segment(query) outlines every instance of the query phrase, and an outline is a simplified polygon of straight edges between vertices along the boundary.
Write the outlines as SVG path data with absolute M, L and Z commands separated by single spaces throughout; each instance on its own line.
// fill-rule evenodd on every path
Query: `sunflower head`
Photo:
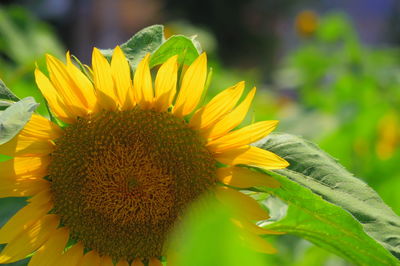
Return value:
M 95 47 L 93 51 L 92 66 L 85 74 L 72 62 L 68 52 L 65 63 L 50 55 L 47 56 L 48 77 L 36 68 L 35 75 L 37 84 L 55 117 L 65 123 L 62 127 L 35 113 L 23 130 L 9 142 L 0 146 L 0 153 L 13 156 L 12 160 L 0 163 L 0 172 L 5 173 L 0 180 L 0 197 L 29 196 L 28 205 L 19 211 L 0 231 L 0 243 L 9 243 L 0 254 L 0 264 L 17 261 L 34 252 L 31 265 L 58 264 L 64 265 L 97 264 L 140 265 L 160 265 L 160 258 L 166 254 L 166 238 L 176 223 L 180 220 L 188 205 L 205 193 L 225 203 L 233 202 L 240 211 L 231 219 L 235 225 L 252 233 L 250 238 L 259 240 L 257 234 L 272 233 L 255 225 L 254 221 L 269 219 L 268 215 L 254 200 L 238 190 L 255 186 L 280 186 L 272 178 L 244 166 L 272 169 L 287 167 L 287 162 L 273 153 L 249 145 L 270 133 L 277 126 L 277 121 L 263 121 L 235 130 L 245 117 L 255 93 L 255 87 L 239 102 L 244 90 L 244 81 L 223 91 L 202 107 L 198 107 L 207 78 L 207 57 L 202 53 L 178 79 L 179 66 L 176 55 L 170 58 L 158 68 L 154 82 L 149 66 L 150 55 L 146 55 L 133 74 L 122 50 L 116 46 L 110 62 Z M 271 253 L 274 249 L 267 244 L 259 246 L 260 251 Z

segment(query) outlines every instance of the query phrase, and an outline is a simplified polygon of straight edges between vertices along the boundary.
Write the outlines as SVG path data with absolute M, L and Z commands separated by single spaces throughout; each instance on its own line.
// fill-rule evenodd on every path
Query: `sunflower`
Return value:
M 296 17 L 295 22 L 295 27 L 300 36 L 305 37 L 310 37 L 314 35 L 318 27 L 318 14 L 311 10 L 304 10 L 299 13 Z
M 44 75 L 39 69 L 35 70 L 36 83 L 47 101 L 57 124 L 35 113 L 20 133 L 7 143 L 0 146 L 0 153 L 15 158 L 0 163 L 0 197 L 28 197 L 28 203 L 0 229 L 0 243 L 8 243 L 0 254 L 0 263 L 15 262 L 33 254 L 29 265 L 134 265 L 161 265 L 160 258 L 165 255 L 167 235 L 188 205 L 205 193 L 209 193 L 222 202 L 236 202 L 239 210 L 232 221 L 245 230 L 261 252 L 271 253 L 275 250 L 257 235 L 271 232 L 258 226 L 253 222 L 268 219 L 268 213 L 260 207 L 256 201 L 238 190 L 260 185 L 273 187 L 280 186 L 274 179 L 244 166 L 252 166 L 267 169 L 285 168 L 289 164 L 277 155 L 249 144 L 266 136 L 276 127 L 278 121 L 263 121 L 235 130 L 245 117 L 255 93 L 255 87 L 238 103 L 244 91 L 244 81 L 221 92 L 208 103 L 199 108 L 207 77 L 207 58 L 203 52 L 186 70 L 178 82 L 178 56 L 173 56 L 160 66 L 153 85 L 148 55 L 140 62 L 132 78 L 130 66 L 121 48 L 116 46 L 110 62 L 94 47 L 91 66 L 84 74 L 71 60 L 68 52 L 64 63 L 50 55 L 46 56 L 49 76 Z

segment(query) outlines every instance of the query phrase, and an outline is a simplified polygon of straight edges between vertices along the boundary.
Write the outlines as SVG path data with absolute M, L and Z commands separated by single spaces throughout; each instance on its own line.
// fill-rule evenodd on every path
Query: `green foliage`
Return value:
M 360 44 L 354 30 L 344 16 L 336 15 L 323 18 L 313 40 L 305 41 L 298 50 L 290 54 L 278 78 L 294 87 L 299 98 L 301 114 L 306 114 L 311 109 L 317 115 L 308 120 L 301 117 L 294 120 L 311 127 L 317 125 L 316 120 L 328 118 L 338 122 L 338 128 L 319 140 L 323 147 L 340 158 L 348 165 L 362 165 L 351 169 L 363 169 L 362 175 L 374 184 L 377 176 L 384 176 L 389 180 L 400 176 L 398 169 L 399 151 L 392 151 L 391 160 L 380 160 L 375 148 L 381 140 L 379 131 L 386 132 L 388 128 L 380 129 L 379 122 L 389 113 L 396 117 L 399 113 L 400 95 L 399 68 L 395 50 L 371 51 Z M 399 261 L 394 256 L 400 257 L 400 219 L 382 200 L 374 190 L 348 172 L 335 160 L 312 143 L 289 134 L 273 134 L 256 145 L 280 155 L 290 162 L 290 168 L 269 173 L 283 185 L 279 189 L 257 188 L 254 191 L 271 193 L 288 204 L 287 215 L 279 221 L 269 223 L 266 227 L 291 234 L 307 240 L 356 264 L 365 265 L 398 265 Z M 37 59 L 46 51 L 60 55 L 61 48 L 48 29 L 17 8 L 7 12 L 0 8 L 0 50 L 9 57 L 12 64 L 0 59 L 0 73 L 13 92 L 0 81 L 0 111 L 0 138 L 0 144 L 9 141 L 23 128 L 38 105 L 32 98 L 18 99 L 25 95 L 35 95 L 39 102 L 45 103 L 37 90 L 32 90 L 34 82 L 32 74 Z M 238 232 L 229 219 L 230 212 L 217 204 L 207 204 L 208 208 L 201 213 L 190 214 L 173 238 L 172 246 L 180 252 L 175 265 L 261 265 L 270 260 L 246 248 L 238 237 Z M 150 52 L 150 67 L 156 67 L 176 54 L 180 63 L 188 65 L 199 55 L 201 48 L 195 39 L 176 34 L 165 41 L 162 25 L 146 27 L 121 46 L 133 70 L 144 56 Z M 232 72 L 226 72 L 222 75 L 215 71 L 215 79 L 225 84 L 224 78 L 231 84 Z M 260 104 L 266 108 L 266 97 L 261 91 Z M 112 49 L 102 51 L 109 59 L 112 54 Z M 324 262 L 326 251 L 317 261 Z M 291 73 L 296 79 L 289 78 L 284 74 Z M 261 197 L 259 201 L 270 202 Z M 41 109 L 42 114 L 48 114 L 45 110 Z M 371 104 L 378 108 L 370 108 Z
M 151 57 L 150 62 L 150 68 L 161 64 L 174 55 L 178 55 L 178 62 L 181 64 L 189 65 L 198 57 L 199 53 L 194 44 L 192 39 L 188 38 L 189 37 L 174 35 L 176 36 L 172 36 L 157 49 Z
M 9 107 L 0 113 L 0 145 L 5 143 L 12 139 L 25 125 L 30 119 L 33 113 L 38 106 L 38 105 L 32 97 L 27 97 L 13 104 Z
M 316 142 L 327 152 L 337 158 L 351 172 L 362 178 L 379 193 L 383 200 L 389 204 L 398 215 L 400 215 L 400 198 L 396 195 L 400 188 L 400 173 L 398 165 L 400 158 L 400 82 L 400 52 L 398 47 L 371 47 L 364 44 L 360 41 L 350 19 L 342 14 L 332 13 L 321 17 L 318 28 L 314 35 L 310 38 L 301 42 L 298 48 L 287 54 L 283 64 L 276 75 L 276 83 L 279 88 L 289 90 L 296 96 L 296 102 L 292 102 L 296 108 L 295 115 L 290 118 L 281 116 L 281 130 L 287 132 L 303 135 Z M 307 121 L 307 117 L 314 118 Z
M 13 93 L 8 89 L 2 80 L 0 80 L 0 110 L 4 110 L 5 109 L 14 102 L 19 100 L 19 98 Z
M 41 67 L 44 65 L 44 53 L 50 53 L 58 57 L 62 56 L 64 52 L 62 46 L 54 36 L 49 26 L 39 21 L 23 8 L 14 6 L 8 7 L 0 7 L 0 55 L 0 77 L 13 93 L 20 98 L 24 98 L 32 95 L 40 105 L 37 111 L 43 115 L 47 115 L 47 111 L 45 101 L 36 86 L 33 74 L 36 64 Z
M 194 39 L 191 39 L 185 36 L 177 35 L 171 36 L 166 42 L 164 38 L 163 25 L 153 25 L 142 30 L 137 33 L 130 39 L 126 42 L 120 45 L 121 48 L 130 63 L 132 69 L 135 70 L 138 64 L 148 52 L 151 54 L 150 63 L 150 67 L 152 68 L 163 63 L 172 56 L 178 55 L 178 61 L 179 63 L 188 65 L 192 63 L 199 54 L 198 46 Z M 112 55 L 113 49 L 106 50 L 102 50 L 103 54 L 110 59 Z
M 19 98 L 13 93 L 8 89 L 2 80 L 0 80 L 0 99 L 3 100 L 12 101 L 14 102 L 19 100 Z
M 10 58 L 20 66 L 25 66 L 29 63 L 33 64 L 37 58 L 47 52 L 56 53 L 57 57 L 61 55 L 60 46 L 59 42 L 53 36 L 47 25 L 39 22 L 25 10 L 19 7 L 15 6 L 14 7 L 4 8 L 0 8 L 0 34 L 2 38 L 0 40 L 0 50 L 4 52 Z M 5 63 L 7 62 L 2 60 L 1 63 Z
M 161 25 L 154 25 L 146 28 L 142 30 L 137 33 L 130 39 L 126 42 L 120 45 L 120 46 L 128 60 L 132 69 L 135 70 L 138 64 L 144 56 L 148 53 L 153 53 L 164 41 L 164 27 Z M 106 56 L 111 58 L 113 49 L 103 50 L 102 49 L 102 53 Z
M 398 265 L 398 261 L 386 250 L 366 234 L 362 229 L 361 225 L 347 212 L 341 208 L 326 201 L 308 189 L 292 181 L 285 176 L 280 175 L 273 172 L 268 172 L 281 183 L 281 189 L 270 189 L 264 188 L 261 190 L 274 194 L 286 202 L 289 207 L 286 217 L 279 221 L 269 224 L 266 228 L 282 231 L 286 232 L 308 240 L 318 246 L 345 258 L 350 261 L 358 265 Z
M 260 147 L 273 152 L 289 161 L 290 165 L 288 169 L 278 170 L 273 175 L 283 184 L 281 189 L 270 190 L 289 204 L 289 209 L 287 217 L 277 223 L 273 223 L 270 227 L 298 235 L 307 239 L 320 246 L 328 249 L 358 264 L 366 264 L 373 261 L 379 264 L 385 263 L 394 265 L 396 260 L 377 243 L 379 243 L 394 255 L 399 257 L 400 229 L 400 219 L 381 199 L 371 188 L 348 172 L 332 158 L 312 143 L 295 136 L 287 134 L 273 134 L 256 144 Z

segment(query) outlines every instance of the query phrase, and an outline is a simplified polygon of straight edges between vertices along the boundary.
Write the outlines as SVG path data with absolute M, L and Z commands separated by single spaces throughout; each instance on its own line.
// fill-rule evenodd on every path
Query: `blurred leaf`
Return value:
M 0 34 L 2 38 L 0 40 L 0 49 L 11 59 L 17 63 L 19 67 L 24 66 L 31 65 L 30 68 L 34 69 L 34 62 L 38 56 L 48 52 L 52 53 L 58 56 L 62 54 L 60 47 L 62 47 L 46 24 L 39 21 L 35 18 L 26 10 L 18 6 L 13 6 L 6 8 L 0 8 Z
M 12 139 L 25 125 L 30 119 L 33 113 L 38 105 L 32 97 L 27 97 L 13 104 L 9 107 L 0 113 L 0 145 L 5 143 Z
M 322 40 L 326 42 L 334 42 L 339 40 L 348 34 L 353 32 L 353 28 L 351 23 L 348 18 L 348 16 L 342 13 L 333 13 L 324 17 L 320 23 L 318 27 L 317 36 Z
M 30 49 L 26 49 L 26 43 L 24 43 L 24 37 L 23 33 L 19 30 L 17 25 L 13 22 L 10 15 L 6 9 L 0 8 L 0 32 L 2 37 L 1 45 L 7 47 L 7 55 L 13 58 L 18 62 L 23 63 L 27 58 L 31 58 Z
M 34 97 L 37 102 L 41 104 L 37 111 L 46 117 L 48 113 L 45 107 L 45 102 L 35 84 L 33 73 L 36 66 L 45 66 L 44 53 L 50 53 L 58 57 L 64 54 L 64 50 L 49 26 L 35 18 L 30 12 L 20 6 L 8 6 L 6 7 L 0 7 L 0 69 L 1 77 L 8 86 L 12 88 L 12 92 L 20 98 L 24 98 L 30 96 Z M 0 105 L 0 111 L 7 104 L 3 102 Z
M 130 39 L 126 42 L 120 45 L 132 68 L 134 70 L 142 58 L 148 53 L 152 53 L 163 43 L 164 39 L 164 32 L 163 34 L 164 27 L 161 25 L 154 25 L 143 29 L 137 33 Z M 101 50 L 106 57 L 111 58 L 114 49 L 109 49 L 107 50 Z
M 178 54 L 178 62 L 181 64 L 189 65 L 199 56 L 199 52 L 194 43 L 193 40 L 184 36 L 176 35 L 171 37 L 158 48 L 152 55 L 150 61 L 150 66 L 151 68 L 155 66 L 163 63 L 171 57 Z
M 263 258 L 261 254 L 249 249 L 239 236 L 239 229 L 230 221 L 231 213 L 221 203 L 213 201 L 210 199 L 204 199 L 204 201 L 199 201 L 192 205 L 184 219 L 182 224 L 176 228 L 171 241 L 170 255 L 167 259 L 171 265 L 181 266 L 194 265 L 240 266 L 246 265 L 259 266 L 264 265 Z
M 289 161 L 290 165 L 288 169 L 278 170 L 276 176 L 283 186 L 281 190 L 274 190 L 273 192 L 291 205 L 287 217 L 271 227 L 301 236 L 354 262 L 362 264 L 388 264 L 393 265 L 398 263 L 392 255 L 381 247 L 378 242 L 398 258 L 400 254 L 400 218 L 385 204 L 374 190 L 347 171 L 335 160 L 312 143 L 295 136 L 287 134 L 273 134 L 256 144 L 260 147 L 273 152 Z

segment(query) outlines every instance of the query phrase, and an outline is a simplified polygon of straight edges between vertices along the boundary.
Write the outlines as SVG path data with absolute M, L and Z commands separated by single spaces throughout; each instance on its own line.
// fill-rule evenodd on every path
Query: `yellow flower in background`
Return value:
M 298 14 L 295 20 L 295 25 L 296 29 L 300 36 L 307 37 L 309 37 L 313 35 L 316 30 L 318 26 L 318 16 L 314 11 L 308 10 L 304 10 Z
M 378 157 L 382 160 L 386 160 L 391 158 L 394 154 L 396 150 L 400 143 L 400 121 L 398 115 L 395 111 L 389 111 L 382 117 L 378 124 L 378 138 L 376 146 L 376 150 Z
M 161 265 L 160 257 L 165 255 L 165 241 L 175 222 L 181 218 L 186 207 L 204 193 L 214 194 L 217 200 L 237 203 L 238 215 L 233 218 L 236 225 L 253 234 L 247 235 L 261 252 L 272 253 L 276 250 L 257 235 L 271 232 L 255 225 L 254 221 L 269 219 L 268 215 L 255 200 L 239 191 L 239 189 L 263 185 L 277 188 L 278 182 L 269 177 L 239 165 L 248 165 L 266 169 L 280 169 L 289 165 L 285 160 L 268 151 L 249 145 L 269 134 L 277 126 L 277 121 L 262 121 L 234 131 L 245 117 L 255 93 L 254 87 L 240 103 L 244 88 L 243 81 L 223 91 L 201 108 L 197 107 L 202 96 L 207 76 L 207 61 L 205 53 L 201 55 L 186 69 L 179 87 L 177 56 L 172 57 L 159 68 L 153 85 L 149 64 L 149 54 L 140 62 L 132 79 L 129 65 L 121 49 L 116 47 L 110 64 L 97 48 L 93 50 L 91 77 L 89 78 L 72 63 L 68 53 L 66 64 L 50 55 L 46 56 L 49 78 L 39 70 L 35 71 L 36 82 L 55 116 L 67 125 L 62 128 L 36 113 L 20 133 L 9 142 L 0 146 L 0 153 L 14 157 L 11 161 L 0 162 L 0 197 L 29 197 L 27 206 L 23 208 L 0 229 L 0 243 L 8 243 L 0 254 L 0 263 L 8 263 L 20 260 L 33 253 L 30 265 L 144 265 Z

